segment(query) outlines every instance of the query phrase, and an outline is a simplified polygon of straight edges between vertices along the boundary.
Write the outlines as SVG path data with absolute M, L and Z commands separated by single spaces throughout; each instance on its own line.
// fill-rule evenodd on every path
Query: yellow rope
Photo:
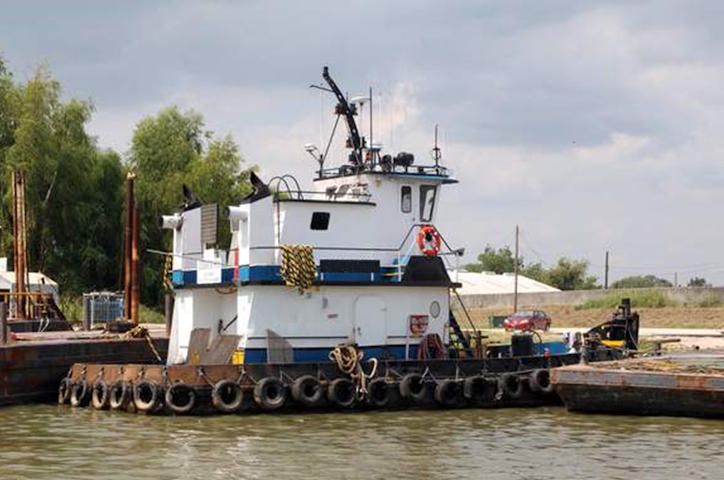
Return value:
M 282 258 L 280 272 L 287 286 L 297 288 L 299 293 L 303 293 L 311 288 L 314 280 L 317 274 L 316 265 L 314 261 L 313 248 L 307 245 L 281 245 Z
M 170 275 L 173 266 L 172 263 L 173 260 L 171 255 L 166 255 L 164 266 L 162 282 L 163 282 L 163 286 L 166 291 L 173 291 L 173 285 L 170 279 Z
M 367 393 L 367 380 L 372 378 L 376 375 L 377 365 L 378 363 L 376 358 L 371 358 L 368 362 L 372 364 L 371 372 L 366 375 L 361 362 L 364 357 L 364 352 L 353 345 L 342 345 L 334 348 L 329 354 L 329 358 L 336 363 L 340 371 L 349 376 L 356 384 L 357 394 L 359 399 L 364 399 Z

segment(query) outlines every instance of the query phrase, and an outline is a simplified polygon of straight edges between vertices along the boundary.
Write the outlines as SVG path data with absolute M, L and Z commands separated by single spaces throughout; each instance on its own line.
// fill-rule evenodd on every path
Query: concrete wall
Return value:
M 586 301 L 620 293 L 622 297 L 633 289 L 586 290 L 551 292 L 521 293 L 518 296 L 518 303 L 521 308 L 527 308 L 546 305 L 577 305 Z M 670 300 L 682 305 L 697 305 L 704 301 L 718 300 L 724 304 L 724 287 L 705 288 L 652 288 L 634 289 L 641 292 L 652 291 L 660 291 Z M 467 308 L 505 307 L 513 305 L 513 294 L 487 294 L 485 295 L 461 295 Z

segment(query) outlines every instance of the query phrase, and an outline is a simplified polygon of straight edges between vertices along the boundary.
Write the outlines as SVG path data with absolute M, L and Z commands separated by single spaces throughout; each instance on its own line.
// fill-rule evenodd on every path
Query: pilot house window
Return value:
M 412 209 L 412 188 L 409 186 L 401 186 L 401 211 L 404 213 L 410 213 Z
M 310 226 L 311 230 L 327 230 L 329 226 L 330 216 L 330 212 L 313 212 L 311 220 L 311 224 Z
M 434 209 L 436 196 L 436 186 L 432 185 L 420 185 L 420 221 L 427 222 L 431 221 Z

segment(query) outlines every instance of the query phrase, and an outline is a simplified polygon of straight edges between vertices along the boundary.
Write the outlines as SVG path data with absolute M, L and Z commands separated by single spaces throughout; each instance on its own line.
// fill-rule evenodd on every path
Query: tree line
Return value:
M 523 257 L 519 256 L 516 261 L 519 273 L 524 276 L 555 287 L 561 290 L 574 290 L 597 289 L 602 288 L 597 277 L 588 273 L 589 264 L 587 260 L 564 257 L 559 258 L 555 264 L 545 268 L 541 262 L 531 263 L 526 263 Z M 498 274 L 515 272 L 516 258 L 509 246 L 496 248 L 488 244 L 479 255 L 476 263 L 472 263 L 465 266 L 466 270 L 472 272 L 481 272 L 486 271 Z M 635 275 L 622 278 L 612 283 L 609 287 L 614 289 L 633 288 L 672 287 L 673 283 L 653 275 Z M 687 287 L 703 287 L 710 286 L 704 278 L 694 277 L 688 281 Z
M 146 252 L 148 248 L 170 250 L 170 235 L 162 233 L 157 220 L 159 215 L 175 211 L 183 202 L 182 185 L 187 184 L 201 200 L 225 205 L 238 200 L 251 190 L 248 180 L 250 169 L 241 169 L 243 160 L 237 144 L 229 135 L 220 136 L 207 129 L 201 114 L 193 111 L 182 112 L 174 105 L 139 121 L 135 127 L 129 152 L 117 152 L 100 146 L 86 129 L 93 112 L 92 101 L 76 99 L 62 99 L 61 85 L 52 76 L 46 66 L 39 67 L 30 78 L 22 82 L 17 80 L 0 56 L 0 199 L 0 254 L 6 256 L 12 265 L 12 211 L 11 172 L 18 169 L 25 171 L 29 268 L 33 271 L 41 271 L 58 281 L 62 292 L 74 294 L 100 289 L 116 289 L 121 288 L 125 176 L 130 171 L 136 172 L 136 196 L 141 215 L 142 285 L 141 299 L 145 304 L 158 305 L 162 296 L 161 281 L 164 258 Z M 228 225 L 221 221 L 220 241 L 229 240 Z

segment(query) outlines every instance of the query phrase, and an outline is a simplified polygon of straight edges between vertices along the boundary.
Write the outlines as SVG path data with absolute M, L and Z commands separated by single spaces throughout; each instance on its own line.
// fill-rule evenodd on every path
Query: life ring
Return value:
M 494 401 L 498 390 L 497 382 L 492 381 L 482 376 L 473 376 L 465 379 L 463 386 L 463 396 L 475 405 L 480 405 L 490 403 Z
M 266 377 L 257 384 L 254 389 L 254 400 L 262 409 L 270 411 L 280 409 L 284 404 L 287 397 L 287 391 L 286 387 L 279 379 L 272 377 Z
M 91 403 L 93 407 L 98 410 L 102 410 L 107 408 L 109 404 L 109 400 L 110 394 L 108 384 L 102 380 L 98 380 L 93 384 L 91 394 Z
M 379 377 L 371 381 L 367 388 L 367 400 L 370 405 L 379 408 L 384 408 L 390 403 L 390 397 L 387 379 Z
M 111 386 L 109 396 L 110 397 L 109 401 L 110 409 L 115 410 L 121 409 L 125 407 L 129 399 L 130 386 L 127 382 L 120 380 L 117 381 Z
M 165 404 L 173 413 L 181 415 L 189 413 L 193 409 L 196 404 L 197 396 L 196 392 L 193 387 L 181 382 L 178 382 L 171 385 L 166 391 L 164 396 Z
M 522 397 L 524 390 L 524 385 L 521 377 L 511 373 L 503 373 L 499 379 L 499 387 L 505 396 L 511 399 L 518 399 Z
M 138 411 L 145 412 L 153 412 L 159 405 L 161 394 L 161 388 L 156 382 L 143 380 L 133 386 L 133 398 L 134 404 Z
M 416 373 L 411 373 L 404 376 L 399 386 L 401 398 L 402 397 L 417 403 L 423 402 L 426 398 L 427 388 L 426 384 L 422 376 Z
M 73 407 L 84 406 L 87 404 L 89 393 L 89 386 L 87 380 L 81 380 L 81 381 L 72 385 L 71 390 L 70 399 L 70 403 Z
M 434 396 L 437 403 L 441 406 L 449 408 L 457 405 L 460 397 L 460 382 L 453 379 L 445 379 L 436 384 Z
M 531 390 L 538 393 L 549 394 L 553 392 L 554 388 L 550 378 L 550 371 L 547 369 L 536 369 L 531 372 L 529 376 L 529 383 Z
M 66 377 L 61 380 L 58 389 L 58 396 L 57 400 L 58 404 L 64 404 L 68 402 L 70 398 L 71 391 L 72 385 L 70 378 Z
M 434 226 L 430 225 L 422 225 L 419 230 L 416 239 L 418 248 L 425 256 L 430 257 L 437 256 L 441 249 L 442 241 L 440 234 Z
M 338 378 L 329 383 L 327 393 L 327 397 L 330 402 L 342 408 L 348 408 L 354 405 L 356 398 L 356 389 L 354 383 L 350 380 L 346 378 Z
M 212 389 L 212 405 L 218 410 L 224 413 L 235 413 L 241 408 L 244 398 L 244 392 L 239 384 L 230 380 L 221 380 L 214 385 Z
M 319 381 L 315 376 L 309 375 L 304 375 L 294 380 L 291 389 L 292 396 L 295 401 L 307 407 L 313 407 L 318 405 L 322 400 L 324 392 Z

